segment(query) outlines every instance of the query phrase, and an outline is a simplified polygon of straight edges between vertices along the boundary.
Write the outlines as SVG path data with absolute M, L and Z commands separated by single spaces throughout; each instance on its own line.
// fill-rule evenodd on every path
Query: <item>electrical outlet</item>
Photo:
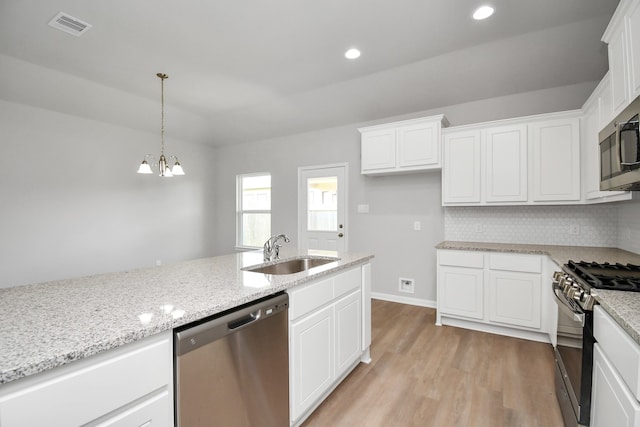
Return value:
M 475 223 L 474 229 L 475 231 L 475 233 L 483 233 L 484 229 L 484 228 L 482 223 Z
M 419 221 L 414 221 L 413 227 L 415 231 L 420 231 L 421 229 L 421 222 Z
M 410 293 L 414 294 L 414 279 L 406 278 L 399 278 L 399 291 L 401 292 Z
M 580 233 L 580 229 L 579 225 L 574 223 L 569 226 L 569 231 L 568 231 L 570 235 L 579 235 Z
M 156 266 L 160 266 L 162 265 L 162 261 L 159 259 L 157 259 L 156 262 Z

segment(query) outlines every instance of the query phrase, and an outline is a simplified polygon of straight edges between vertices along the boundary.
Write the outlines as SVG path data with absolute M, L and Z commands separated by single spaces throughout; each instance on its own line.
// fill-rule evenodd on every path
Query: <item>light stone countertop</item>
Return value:
M 374 258 L 372 254 L 298 250 L 281 248 L 280 260 L 309 255 L 340 258 L 339 260 L 303 272 L 279 276 L 243 271 L 244 267 L 264 264 L 261 251 L 246 252 L 124 272 L 106 274 L 0 289 L 2 313 L 0 320 L 0 384 L 6 383 L 132 342 L 148 336 L 178 327 L 339 271 L 363 264 Z
M 475 251 L 500 252 L 548 255 L 559 267 L 571 260 L 576 261 L 590 261 L 640 265 L 640 255 L 617 248 L 566 246 L 490 243 L 475 242 L 444 241 L 437 245 L 436 249 L 464 250 Z M 602 306 L 640 346 L 640 292 L 617 291 L 595 289 L 596 299 Z

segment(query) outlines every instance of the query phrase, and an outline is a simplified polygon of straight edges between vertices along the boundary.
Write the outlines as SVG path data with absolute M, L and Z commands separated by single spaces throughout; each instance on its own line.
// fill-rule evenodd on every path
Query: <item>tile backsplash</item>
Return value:
M 557 206 L 512 206 L 490 207 L 448 207 L 444 210 L 445 240 L 466 241 L 533 244 L 614 247 L 618 246 L 619 233 L 618 226 L 618 209 L 617 205 L 605 205 Z M 629 216 L 636 212 L 635 219 L 637 226 L 634 231 L 640 236 L 640 221 L 636 211 L 630 211 Z M 639 251 L 624 247 L 626 250 Z
M 620 204 L 618 210 L 618 234 L 617 239 L 618 247 L 636 253 L 640 253 L 640 202 L 633 200 L 635 201 Z

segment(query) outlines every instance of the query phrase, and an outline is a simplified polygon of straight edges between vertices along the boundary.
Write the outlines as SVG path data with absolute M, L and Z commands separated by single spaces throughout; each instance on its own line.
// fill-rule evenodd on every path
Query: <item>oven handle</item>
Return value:
M 585 322 L 585 315 L 583 312 L 575 311 L 570 305 L 566 299 L 563 294 L 558 294 L 557 290 L 560 290 L 555 281 L 552 284 L 552 291 L 556 299 L 557 304 L 559 308 L 576 321 L 581 323 L 584 328 Z

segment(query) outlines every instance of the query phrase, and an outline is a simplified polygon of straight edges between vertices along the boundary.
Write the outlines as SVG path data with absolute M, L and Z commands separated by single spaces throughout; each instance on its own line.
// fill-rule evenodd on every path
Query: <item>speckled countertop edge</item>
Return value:
M 283 247 L 280 260 L 310 255 L 338 259 L 333 262 L 299 273 L 276 276 L 242 270 L 249 266 L 265 265 L 261 250 L 190 261 L 158 267 L 106 274 L 0 289 L 3 312 L 0 318 L 0 385 L 53 368 L 165 331 L 208 317 L 244 304 L 365 263 L 374 257 L 370 254 L 321 251 L 303 251 Z
M 640 255 L 617 248 L 568 246 L 515 244 L 472 242 L 444 241 L 437 245 L 436 249 L 515 253 L 528 254 L 537 254 L 549 256 L 559 267 L 571 260 L 578 261 L 590 261 L 640 265 Z M 640 345 L 640 293 L 608 290 L 595 290 L 596 300 L 600 303 L 607 313 L 611 315 L 632 338 Z

